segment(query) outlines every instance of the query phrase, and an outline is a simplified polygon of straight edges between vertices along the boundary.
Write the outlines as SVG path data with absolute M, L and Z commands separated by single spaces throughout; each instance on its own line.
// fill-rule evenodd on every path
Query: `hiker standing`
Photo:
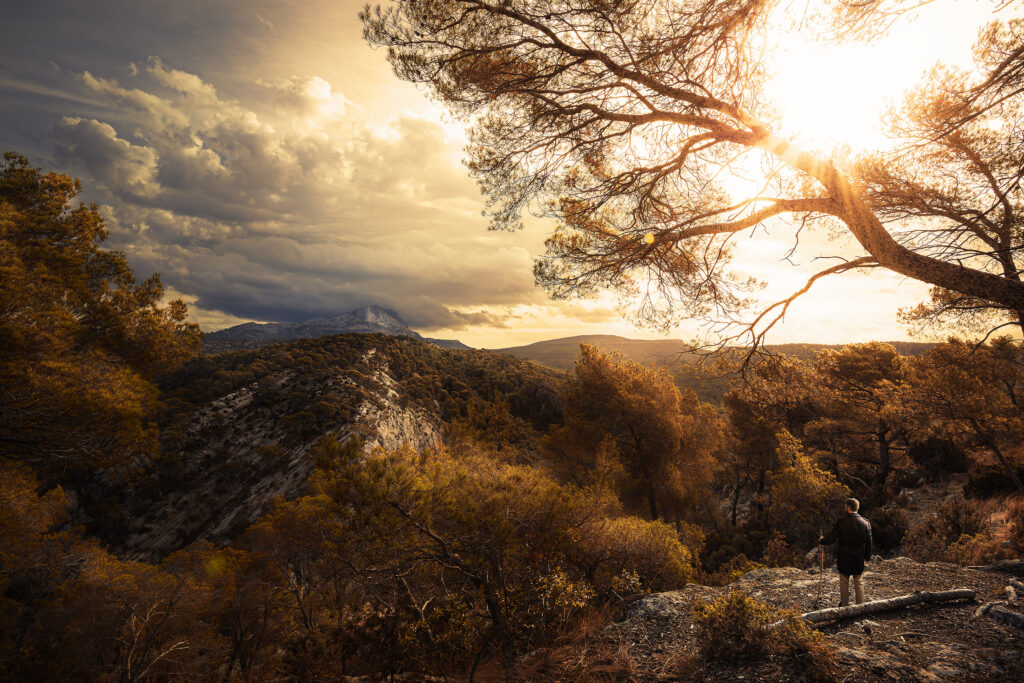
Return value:
M 845 514 L 838 519 L 826 538 L 819 533 L 819 543 L 825 545 L 837 544 L 837 566 L 840 576 L 840 607 L 849 605 L 849 578 L 853 578 L 856 603 L 864 603 L 862 579 L 865 561 L 871 559 L 872 539 L 870 522 L 858 514 L 859 500 L 850 497 L 845 504 Z

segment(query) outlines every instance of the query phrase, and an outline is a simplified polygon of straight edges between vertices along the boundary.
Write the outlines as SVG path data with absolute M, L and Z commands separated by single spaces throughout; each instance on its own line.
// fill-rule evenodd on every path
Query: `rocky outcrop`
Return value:
M 165 436 L 165 453 L 151 481 L 133 492 L 121 554 L 132 559 L 155 560 L 197 539 L 226 543 L 268 511 L 275 499 L 299 496 L 316 463 L 310 451 L 325 434 L 332 433 L 342 439 L 359 438 L 369 454 L 376 448 L 393 449 L 406 445 L 419 450 L 439 446 L 441 431 L 439 417 L 416 405 L 403 402 L 385 359 L 372 349 L 364 355 L 358 371 L 340 369 L 311 377 L 290 369 L 269 375 L 198 408 L 184 426 Z
M 923 605 L 847 619 L 817 626 L 833 649 L 840 678 L 845 681 L 1024 681 L 1024 634 L 1020 629 L 989 619 L 974 618 L 977 602 L 966 601 L 939 606 Z M 838 576 L 832 569 L 823 573 L 790 567 L 757 570 L 722 588 L 691 584 L 682 590 L 649 595 L 634 605 L 623 620 L 612 624 L 586 645 L 592 651 L 614 652 L 631 663 L 633 680 L 653 681 L 678 679 L 783 681 L 804 680 L 806 675 L 788 661 L 718 662 L 694 662 L 697 646 L 690 610 L 696 600 L 713 601 L 737 588 L 776 608 L 801 613 L 838 603 Z M 980 598 L 1001 594 L 1008 576 L 997 571 L 982 571 L 941 563 L 917 563 L 907 558 L 869 561 L 863 578 L 868 599 L 888 598 L 918 591 L 944 591 L 956 588 L 972 588 Z

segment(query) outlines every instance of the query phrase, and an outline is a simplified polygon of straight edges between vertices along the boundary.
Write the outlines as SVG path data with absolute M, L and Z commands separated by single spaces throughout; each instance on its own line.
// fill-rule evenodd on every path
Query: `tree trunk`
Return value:
M 515 664 L 515 648 L 513 636 L 504 617 L 503 611 L 496 597 L 490 588 L 485 586 L 484 597 L 488 612 L 492 622 L 494 632 L 498 639 L 502 655 L 502 666 L 507 671 L 512 669 Z
M 878 477 L 879 483 L 884 483 L 891 469 L 891 464 L 889 444 L 887 437 L 889 430 L 888 426 L 884 422 L 880 422 L 876 434 L 878 441 L 880 467 Z
M 737 484 L 735 492 L 733 497 L 731 509 L 731 521 L 733 526 L 735 527 L 737 522 L 737 514 L 738 502 L 740 497 L 741 491 L 739 484 Z
M 974 617 L 988 616 L 1001 623 L 1019 628 L 1024 628 L 1024 615 L 1004 608 L 1005 601 L 995 601 L 987 603 L 974 612 Z
M 949 591 L 935 592 L 917 592 L 912 594 L 841 607 L 831 608 L 804 613 L 799 618 L 814 624 L 868 614 L 898 609 L 916 604 L 944 602 L 975 599 L 976 591 L 968 589 L 958 589 Z M 779 628 L 785 621 L 781 620 L 769 625 L 769 629 Z
M 1024 497 L 1024 485 L 1018 475 L 1014 464 L 1007 461 L 1004 455 L 993 437 L 989 435 L 986 440 L 990 449 L 996 457 L 1004 469 L 1007 475 L 1019 493 Z
M 647 488 L 647 495 L 650 511 L 650 517 L 652 521 L 656 521 L 658 518 L 657 508 L 655 491 L 652 484 L 648 483 Z
M 647 499 L 649 504 L 650 519 L 655 522 L 658 518 L 656 497 L 656 493 L 652 475 L 651 474 L 647 463 L 643 461 L 641 469 Z
M 843 221 L 860 244 L 883 267 L 908 277 L 997 304 L 1009 311 L 1024 310 L 1024 284 L 1010 278 L 944 261 L 915 252 L 897 242 L 853 188 L 848 179 L 829 162 L 797 148 L 781 138 L 767 135 L 751 141 L 752 145 L 769 151 L 787 164 L 814 177 L 824 186 L 835 205 L 832 214 Z

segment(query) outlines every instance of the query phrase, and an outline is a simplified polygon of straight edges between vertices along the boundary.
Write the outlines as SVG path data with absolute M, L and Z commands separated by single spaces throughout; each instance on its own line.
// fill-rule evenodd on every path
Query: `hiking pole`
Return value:
M 823 547 L 819 539 L 818 547 L 819 567 L 819 579 L 818 586 L 819 584 L 818 596 L 816 602 L 816 607 L 820 609 L 823 592 L 823 583 L 824 579 L 823 572 Z M 820 529 L 819 531 L 819 537 L 821 534 Z

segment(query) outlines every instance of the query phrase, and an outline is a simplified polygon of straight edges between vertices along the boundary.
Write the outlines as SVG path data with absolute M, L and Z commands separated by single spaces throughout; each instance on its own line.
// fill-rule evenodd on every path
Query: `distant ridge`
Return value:
M 692 360 L 692 354 L 686 353 L 686 344 L 681 340 L 636 340 L 614 335 L 578 335 L 533 343 L 528 345 L 491 350 L 495 352 L 530 360 L 555 369 L 569 369 L 577 358 L 580 343 L 596 346 L 604 352 L 617 352 L 622 354 L 624 358 L 646 365 L 653 363 L 661 365 L 673 360 Z
M 664 365 L 673 361 L 686 363 L 695 360 L 695 355 L 687 351 L 687 344 L 681 340 L 636 340 L 613 335 L 581 335 L 543 341 L 521 346 L 491 350 L 495 352 L 533 361 L 552 368 L 562 370 L 571 368 L 577 356 L 580 342 L 596 346 L 603 352 L 619 352 L 626 359 L 645 365 L 651 364 Z M 790 343 L 767 346 L 768 350 L 802 359 L 812 358 L 824 348 L 841 349 L 845 344 Z M 889 343 L 902 355 L 918 355 L 932 347 L 934 343 L 894 341 Z
M 372 305 L 341 313 L 332 317 L 314 318 L 296 323 L 245 323 L 214 332 L 206 334 L 203 341 L 203 350 L 208 353 L 259 347 L 272 343 L 290 340 L 318 337 L 346 333 L 379 333 L 391 336 L 405 336 L 432 343 L 450 349 L 466 349 L 471 348 L 456 340 L 449 340 L 425 338 L 410 328 L 395 311 L 376 305 Z

